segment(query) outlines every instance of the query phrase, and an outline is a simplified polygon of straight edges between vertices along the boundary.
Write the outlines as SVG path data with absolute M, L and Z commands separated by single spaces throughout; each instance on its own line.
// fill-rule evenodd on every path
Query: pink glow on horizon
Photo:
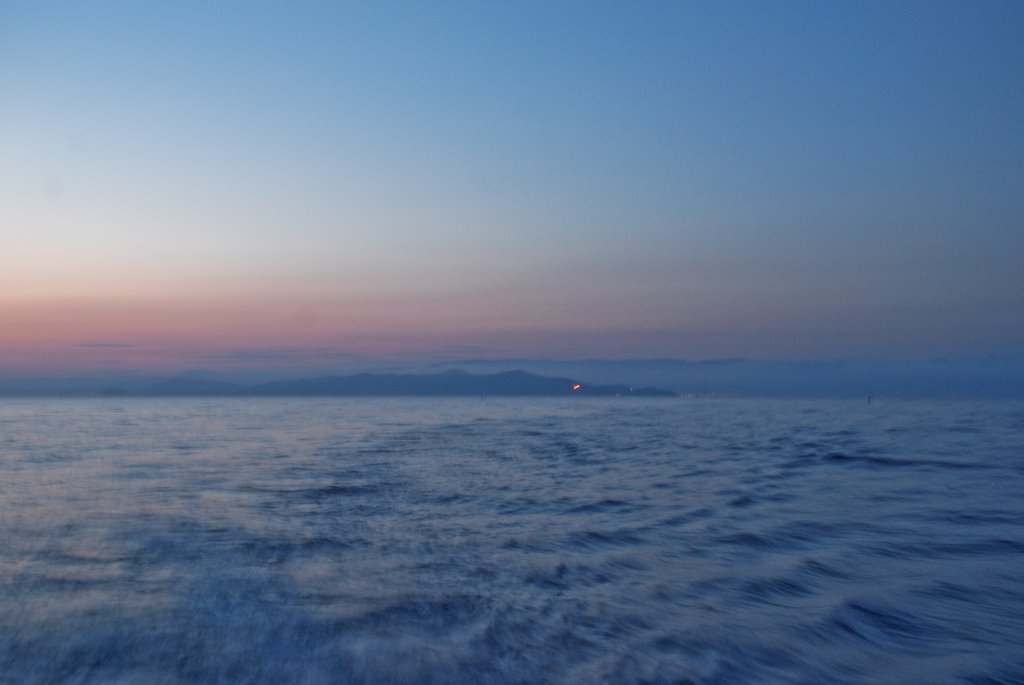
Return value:
M 102 370 L 178 371 L 193 368 L 221 369 L 303 367 L 331 368 L 373 363 L 429 361 L 486 356 L 586 356 L 673 353 L 677 334 L 628 327 L 595 329 L 582 320 L 566 321 L 539 307 L 533 313 L 527 304 L 497 310 L 481 302 L 420 298 L 363 300 L 359 302 L 315 301 L 293 302 L 272 299 L 142 300 L 100 298 L 60 299 L 34 301 L 0 301 L 0 368 L 1 372 L 54 374 Z

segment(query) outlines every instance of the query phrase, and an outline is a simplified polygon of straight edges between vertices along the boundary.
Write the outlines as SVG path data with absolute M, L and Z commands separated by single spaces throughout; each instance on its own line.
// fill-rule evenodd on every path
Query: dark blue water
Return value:
M 94 400 L 0 401 L 0 683 L 452 683 L 1024 683 L 1024 405 L 1012 403 L 925 402 L 604 400 Z

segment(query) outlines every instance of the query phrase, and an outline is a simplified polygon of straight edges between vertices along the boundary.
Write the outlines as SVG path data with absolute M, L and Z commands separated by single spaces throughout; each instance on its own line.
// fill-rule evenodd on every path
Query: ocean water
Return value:
M 0 683 L 1024 683 L 1024 405 L 1010 402 L 669 400 L 320 399 L 0 400 Z

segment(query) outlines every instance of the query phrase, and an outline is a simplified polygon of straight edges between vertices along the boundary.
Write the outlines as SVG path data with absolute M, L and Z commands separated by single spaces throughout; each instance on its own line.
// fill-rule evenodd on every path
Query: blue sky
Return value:
M 540 3 L 92 3 L 0 2 L 0 274 L 0 368 L 189 367 L 210 358 L 252 358 L 267 350 L 286 355 L 443 358 L 454 353 L 493 356 L 753 358 L 913 357 L 1024 353 L 1024 5 L 1018 2 Z

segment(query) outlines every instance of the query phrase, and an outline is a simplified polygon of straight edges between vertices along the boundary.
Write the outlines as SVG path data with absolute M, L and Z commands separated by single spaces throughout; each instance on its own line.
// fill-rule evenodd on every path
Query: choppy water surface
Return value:
M 1024 683 L 1024 405 L 1009 403 L 616 400 L 92 400 L 0 401 L 0 683 L 608 682 Z

